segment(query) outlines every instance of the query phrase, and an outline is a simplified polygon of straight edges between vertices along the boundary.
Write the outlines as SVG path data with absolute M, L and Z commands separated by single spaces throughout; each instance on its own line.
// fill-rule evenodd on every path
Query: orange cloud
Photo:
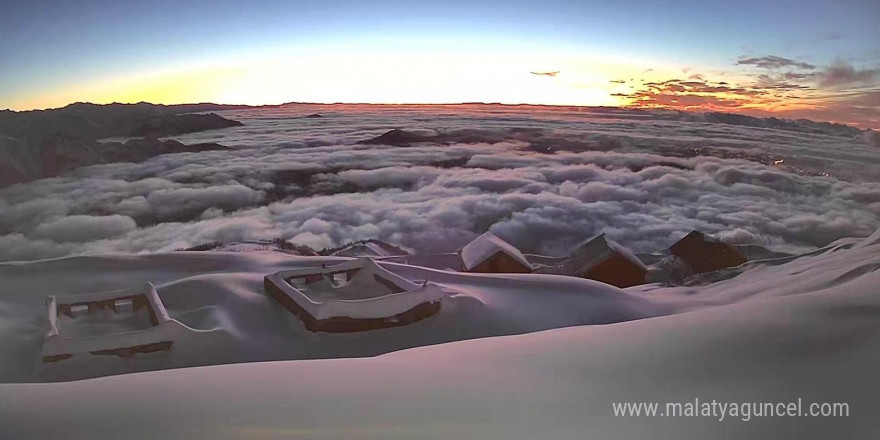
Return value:
M 705 80 L 711 75 L 692 74 L 686 79 L 676 78 L 651 82 L 628 82 L 631 91 L 618 91 L 612 95 L 621 99 L 624 106 L 639 108 L 659 108 L 689 111 L 718 111 L 749 114 L 757 116 L 776 116 L 790 118 L 804 118 L 851 124 L 863 128 L 880 128 L 880 68 L 859 69 L 840 61 L 821 69 L 810 64 L 776 56 L 740 59 L 736 64 L 752 66 L 754 70 L 739 77 L 720 81 Z

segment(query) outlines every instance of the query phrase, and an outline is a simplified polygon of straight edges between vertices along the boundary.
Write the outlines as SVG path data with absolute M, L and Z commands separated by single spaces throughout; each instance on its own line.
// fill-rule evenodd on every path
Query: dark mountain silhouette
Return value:
M 852 137 L 858 136 L 863 132 L 860 129 L 842 124 L 827 122 L 820 122 L 804 119 L 782 119 L 774 117 L 762 118 L 739 114 L 715 112 L 702 113 L 702 117 L 705 122 L 773 129 L 837 136 Z
M 175 106 L 154 105 L 149 103 L 100 105 L 84 103 L 75 103 L 59 109 L 20 112 L 0 111 L 0 186 L 54 176 L 82 166 L 101 163 L 142 161 L 161 154 L 226 148 L 217 144 L 201 144 L 187 146 L 175 141 L 160 141 L 155 138 L 228 127 L 241 126 L 240 122 L 226 119 L 214 113 L 194 114 L 190 112 L 235 108 L 239 106 L 221 106 L 214 104 L 191 104 Z M 114 142 L 101 143 L 96 140 L 112 137 L 141 137 L 145 139 L 122 143 Z
M 357 142 L 358 144 L 373 145 L 409 146 L 414 143 L 427 142 L 442 142 L 441 137 L 439 136 L 427 136 L 398 129 L 393 129 L 389 131 L 373 138 Z

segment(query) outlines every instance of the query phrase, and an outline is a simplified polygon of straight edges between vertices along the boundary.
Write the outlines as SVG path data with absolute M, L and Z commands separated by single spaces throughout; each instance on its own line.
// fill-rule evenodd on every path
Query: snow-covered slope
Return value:
M 307 332 L 302 323 L 263 292 L 263 276 L 284 269 L 328 265 L 348 260 L 334 257 L 299 257 L 275 253 L 175 252 L 134 256 L 74 257 L 25 263 L 0 263 L 0 364 L 0 382 L 45 381 L 67 380 L 139 371 L 212 364 L 268 360 L 371 356 L 411 347 L 490 336 L 524 333 L 566 326 L 617 322 L 664 314 L 668 308 L 604 284 L 581 279 L 543 275 L 483 275 L 455 273 L 389 263 L 382 265 L 420 285 L 426 278 L 436 283 L 447 294 L 441 311 L 428 319 L 403 327 L 344 335 Z M 115 290 L 135 286 L 152 281 L 171 318 L 196 331 L 180 336 L 170 352 L 138 356 L 128 361 L 110 357 L 95 359 L 73 359 L 41 366 L 40 350 L 46 329 L 44 300 L 46 295 L 60 296 Z
M 761 267 L 717 286 L 653 290 L 659 298 L 683 305 L 685 295 L 695 298 L 691 305 L 746 300 L 736 304 L 668 316 L 602 326 L 583 326 L 523 335 L 465 341 L 392 353 L 374 358 L 246 364 L 156 372 L 50 385 L 21 384 L 0 386 L 0 415 L 9 438 L 182 438 L 436 439 L 455 438 L 503 439 L 666 438 L 694 439 L 787 438 L 872 438 L 880 429 L 880 401 L 875 392 L 880 356 L 880 233 L 871 238 L 779 265 Z M 616 402 L 792 402 L 800 398 L 805 402 L 846 402 L 850 417 L 827 418 L 753 417 L 747 421 L 731 417 L 615 417 L 611 405 Z M 525 291 L 546 280 L 545 276 L 475 276 L 409 268 L 398 273 L 421 274 L 454 287 L 471 286 L 485 305 L 508 301 L 524 303 Z M 618 302 L 621 291 L 606 290 L 594 295 L 594 305 Z M 570 295 L 555 296 L 547 289 L 544 304 L 575 304 Z M 185 290 L 165 288 L 163 298 L 182 297 Z M 206 269 L 228 263 L 217 259 L 203 262 Z M 251 261 L 240 266 L 278 264 L 270 260 Z M 212 283 L 208 277 L 188 281 Z M 207 300 L 209 288 L 200 293 Z

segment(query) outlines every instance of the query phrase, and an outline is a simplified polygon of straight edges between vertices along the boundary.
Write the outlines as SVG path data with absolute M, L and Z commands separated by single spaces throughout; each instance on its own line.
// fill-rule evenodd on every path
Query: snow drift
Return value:
M 879 398 L 870 392 L 880 363 L 880 244 L 877 233 L 869 239 L 848 241 L 801 258 L 758 266 L 715 286 L 646 291 L 645 296 L 659 295 L 656 301 L 686 303 L 696 311 L 603 326 L 582 326 L 523 335 L 481 339 L 413 349 L 372 358 L 245 364 L 155 372 L 52 385 L 10 384 L 0 386 L 0 413 L 5 431 L 12 438 L 49 438 L 88 439 L 118 436 L 121 432 L 128 438 L 236 438 L 387 439 L 438 438 L 525 439 L 641 438 L 726 439 L 753 438 L 870 438 L 880 427 L 876 414 Z M 723 402 L 790 402 L 800 398 L 808 402 L 847 402 L 850 407 L 850 417 L 824 418 L 757 417 L 752 419 L 700 417 L 614 417 L 614 402 L 683 402 L 716 400 Z M 475 286 L 512 286 L 511 280 L 540 283 L 547 277 L 456 274 L 407 267 L 405 273 L 421 273 L 438 282 Z M 700 304 L 741 301 L 727 306 L 700 309 Z M 225 261 L 202 262 L 207 266 L 229 264 Z M 544 301 L 546 305 L 562 300 L 558 296 Z

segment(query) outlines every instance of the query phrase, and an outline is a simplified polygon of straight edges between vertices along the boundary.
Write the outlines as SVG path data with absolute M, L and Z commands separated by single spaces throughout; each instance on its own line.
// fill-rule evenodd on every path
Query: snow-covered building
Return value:
M 532 273 L 532 267 L 524 255 L 516 248 L 490 232 L 486 232 L 476 238 L 458 251 L 461 262 L 461 271 L 466 272 L 493 273 Z
M 44 362 L 56 362 L 78 355 L 114 355 L 127 358 L 137 353 L 148 353 L 169 350 L 180 333 L 189 329 L 175 320 L 170 318 L 153 285 L 148 283 L 138 289 L 78 295 L 47 296 L 48 328 L 43 344 L 42 354 Z
M 645 283 L 648 269 L 638 257 L 628 249 L 608 238 L 604 234 L 600 234 L 582 243 L 571 252 L 571 262 L 576 276 L 594 280 L 620 287 L 628 287 Z
M 265 292 L 301 320 L 308 330 L 328 332 L 354 332 L 406 325 L 436 314 L 440 309 L 442 299 L 445 295 L 438 285 L 432 283 L 416 284 L 383 268 L 370 258 L 361 258 L 328 267 L 299 269 L 276 272 L 265 277 L 264 286 Z
M 735 247 L 695 230 L 668 248 L 675 257 L 687 263 L 695 274 L 708 272 L 738 266 L 748 261 Z

